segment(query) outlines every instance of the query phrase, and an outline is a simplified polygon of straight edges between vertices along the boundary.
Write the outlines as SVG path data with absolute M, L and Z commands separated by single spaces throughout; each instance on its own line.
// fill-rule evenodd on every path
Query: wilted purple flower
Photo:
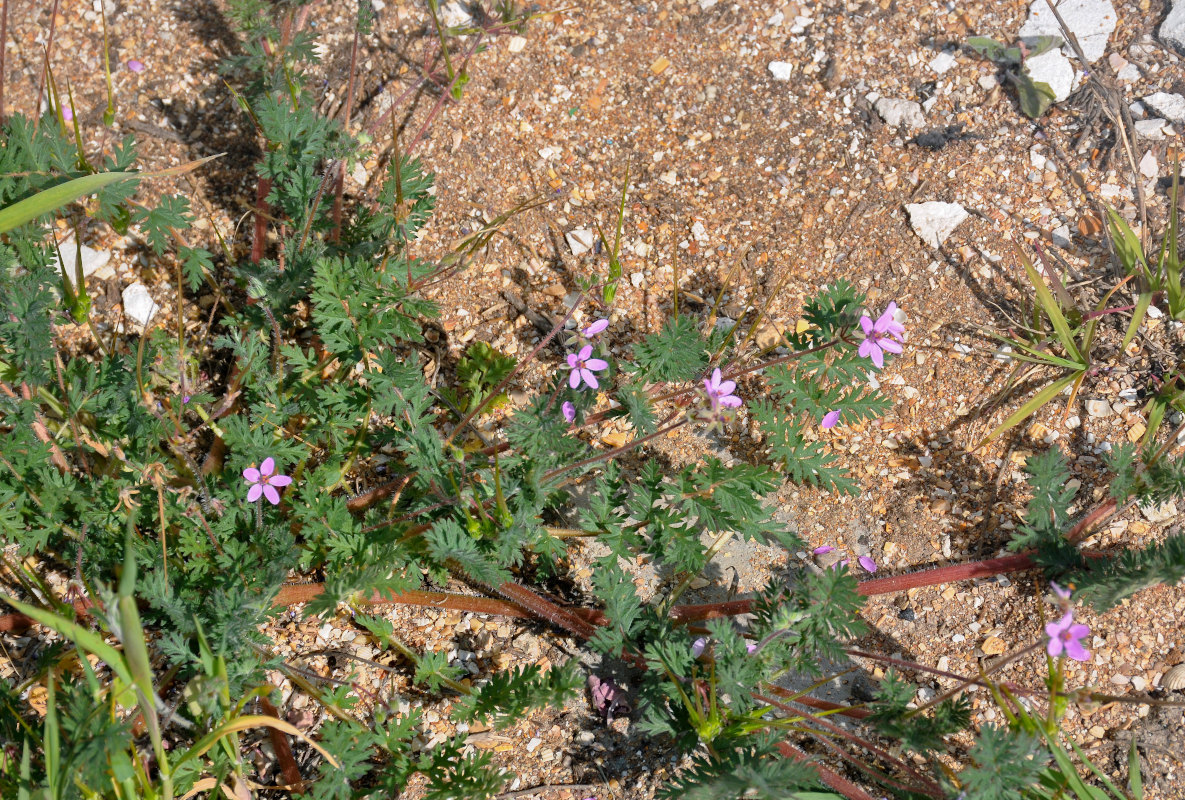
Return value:
M 126 63 L 126 67 L 131 71 L 135 73 L 140 73 L 144 71 L 146 67 L 142 62 L 136 59 L 129 59 Z
M 825 429 L 829 429 L 835 426 L 839 421 L 841 413 L 839 410 L 833 410 L 825 414 L 820 425 Z
M 608 369 L 608 363 L 601 359 L 591 358 L 593 349 L 591 345 L 586 345 L 576 354 L 569 354 L 566 359 L 571 370 L 569 384 L 572 389 L 580 387 L 582 382 L 595 390 L 600 387 L 594 372 Z
M 274 505 L 280 504 L 280 497 L 276 487 L 283 487 L 288 485 L 293 481 L 290 477 L 280 474 L 275 474 L 275 463 L 273 458 L 269 457 L 262 462 L 259 468 L 251 467 L 244 469 L 243 476 L 251 486 L 247 495 L 248 502 L 255 502 L 261 495 Z
M 731 380 L 722 380 L 722 374 L 720 369 L 716 367 L 710 377 L 704 380 L 705 389 L 711 408 L 714 410 L 720 407 L 731 408 L 739 407 L 742 403 L 741 399 L 732 393 L 736 387 L 736 382 Z
M 1067 611 L 1060 621 L 1045 624 L 1045 632 L 1051 638 L 1046 648 L 1050 657 L 1060 657 L 1064 654 L 1078 661 L 1089 661 L 1091 653 L 1083 647 L 1080 640 L 1091 632 L 1086 624 L 1074 624 L 1073 611 Z
M 691 652 L 694 658 L 697 658 L 702 655 L 706 647 L 708 641 L 706 637 L 699 637 L 692 643 Z
M 1072 594 L 1071 590 L 1063 588 L 1055 582 L 1051 581 L 1050 586 L 1055 595 L 1062 600 L 1069 600 Z
M 566 421 L 570 423 L 574 422 L 576 415 L 576 410 L 574 404 L 570 401 L 565 401 L 561 407 L 562 414 Z
M 878 368 L 882 368 L 884 364 L 884 352 L 901 353 L 903 348 L 900 342 L 900 335 L 904 333 L 904 327 L 893 318 L 897 309 L 895 302 L 890 302 L 886 310 L 874 323 L 868 315 L 863 315 L 860 319 L 860 324 L 866 337 L 859 347 L 858 353 L 862 357 L 869 357 Z
M 820 555 L 828 553 L 834 551 L 836 547 L 829 545 L 825 545 L 817 547 L 812 552 L 816 555 Z
M 875 561 L 870 556 L 860 556 L 857 560 L 860 566 L 868 572 L 872 573 L 876 572 L 878 567 Z
M 606 719 L 606 724 L 611 724 L 615 715 L 629 715 L 631 708 L 625 699 L 623 690 L 611 680 L 602 680 L 594 675 L 589 675 L 588 682 L 593 708 Z

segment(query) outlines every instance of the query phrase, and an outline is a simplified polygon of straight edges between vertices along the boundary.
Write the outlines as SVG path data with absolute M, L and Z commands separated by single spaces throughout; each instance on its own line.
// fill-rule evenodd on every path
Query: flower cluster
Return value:
M 899 311 L 895 302 L 890 302 L 881 316 L 874 322 L 868 314 L 862 315 L 859 322 L 866 338 L 859 345 L 858 353 L 861 357 L 870 358 L 877 368 L 884 368 L 884 352 L 898 354 L 902 352 L 904 326 L 897 318 Z M 821 427 L 828 429 L 835 427 L 840 420 L 841 412 L 837 410 L 831 410 L 824 415 L 821 422 Z

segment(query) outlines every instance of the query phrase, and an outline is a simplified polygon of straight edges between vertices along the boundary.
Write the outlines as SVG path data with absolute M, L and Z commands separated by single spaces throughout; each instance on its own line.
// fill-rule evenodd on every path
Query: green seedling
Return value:
M 1056 36 L 1040 36 L 1030 49 L 1023 41 L 1013 46 L 1007 46 L 988 37 L 970 37 L 966 44 L 971 50 L 1001 67 L 1007 79 L 1016 87 L 1020 108 L 1029 118 L 1038 119 L 1057 99 L 1048 83 L 1033 80 L 1024 64 L 1025 60 L 1047 52 L 1064 44 L 1063 40 Z

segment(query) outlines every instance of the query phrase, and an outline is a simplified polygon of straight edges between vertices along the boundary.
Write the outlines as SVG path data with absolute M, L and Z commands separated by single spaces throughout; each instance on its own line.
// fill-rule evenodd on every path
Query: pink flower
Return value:
M 576 354 L 569 354 L 566 359 L 571 370 L 569 384 L 572 389 L 580 388 L 582 382 L 593 389 L 599 389 L 599 384 L 594 372 L 607 369 L 609 365 L 605 360 L 591 358 L 593 349 L 591 345 L 586 345 Z
M 736 382 L 731 380 L 722 380 L 722 374 L 720 369 L 716 368 L 710 377 L 704 380 L 705 389 L 710 405 L 713 410 L 721 407 L 734 408 L 742 405 L 742 400 L 732 393 L 736 387 Z
M 61 115 L 64 122 L 71 122 L 74 118 L 74 114 L 72 110 L 69 106 L 61 106 Z
M 858 353 L 862 357 L 870 357 L 876 367 L 882 368 L 884 364 L 884 352 L 901 353 L 903 348 L 900 342 L 901 336 L 904 332 L 904 327 L 893 318 L 897 308 L 895 302 L 890 302 L 886 310 L 874 323 L 868 315 L 863 315 L 860 320 L 860 324 L 866 337 L 859 347 Z
M 609 325 L 608 319 L 602 319 L 594 322 L 581 330 L 581 335 L 586 339 L 591 339 L 606 329 Z
M 821 424 L 824 429 L 829 429 L 835 426 L 839 421 L 841 412 L 837 410 L 833 410 L 824 415 Z
M 275 463 L 273 458 L 269 457 L 258 468 L 248 467 L 242 473 L 244 478 L 251 486 L 247 495 L 248 502 L 254 502 L 259 499 L 261 495 L 274 505 L 279 504 L 280 498 L 279 493 L 276 488 L 289 485 L 292 481 L 290 477 L 275 473 Z
M 875 561 L 870 556 L 860 556 L 857 560 L 860 566 L 868 572 L 872 573 L 876 572 L 878 567 Z
M 1074 624 L 1073 611 L 1068 611 L 1060 621 L 1047 623 L 1045 627 L 1045 633 L 1051 638 L 1046 648 L 1050 657 L 1060 657 L 1064 654 L 1078 661 L 1088 661 L 1090 657 L 1090 652 L 1084 648 L 1080 641 L 1084 637 L 1090 634 L 1089 627 L 1084 624 Z
M 565 401 L 561 407 L 562 414 L 566 421 L 570 423 L 574 422 L 576 415 L 576 410 L 574 404 L 569 401 Z
M 828 545 L 824 545 L 814 549 L 813 552 L 816 555 L 820 555 L 825 554 L 831 552 L 835 550 L 834 546 Z
M 705 650 L 708 641 L 706 637 L 700 637 L 694 641 L 691 648 L 691 652 L 694 658 L 699 658 Z
M 747 653 L 751 654 L 755 653 L 758 649 L 758 645 L 755 643 L 749 643 L 746 645 Z
M 1050 586 L 1055 595 L 1062 600 L 1069 600 L 1073 591 L 1063 588 L 1055 582 L 1051 581 Z
M 126 67 L 131 71 L 135 73 L 142 73 L 145 69 L 145 65 L 140 61 L 136 59 L 129 59 L 126 63 Z

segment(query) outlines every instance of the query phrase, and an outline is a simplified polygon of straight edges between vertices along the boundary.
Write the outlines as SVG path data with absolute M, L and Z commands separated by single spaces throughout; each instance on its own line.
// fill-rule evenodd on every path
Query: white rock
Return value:
M 100 279 L 106 279 L 114 276 L 114 270 L 106 269 L 111 257 L 111 252 L 96 250 L 86 245 L 81 245 L 81 263 L 84 277 L 94 276 Z M 61 253 L 61 263 L 72 286 L 76 289 L 75 278 L 78 253 L 73 234 L 59 245 Z
M 585 229 L 576 229 L 566 234 L 565 238 L 570 248 L 573 255 L 581 255 L 592 249 L 594 242 L 594 234 L 591 230 Z
M 922 204 L 907 204 L 906 209 L 910 216 L 911 226 L 920 238 L 932 247 L 937 248 L 945 241 L 958 225 L 968 217 L 968 213 L 960 204 L 930 201 Z
M 443 6 L 440 11 L 443 24 L 447 27 L 470 26 L 474 23 L 466 3 L 460 2 L 452 2 Z
M 1173 0 L 1172 7 L 1159 30 L 1159 37 L 1165 43 L 1175 48 L 1185 55 L 1185 0 Z
M 124 289 L 122 293 L 122 300 L 125 316 L 146 327 L 159 308 L 144 285 L 137 283 L 133 283 Z
M 1164 92 L 1158 92 L 1142 98 L 1142 103 L 1161 117 L 1171 122 L 1179 124 L 1185 124 L 1185 97 L 1179 94 L 1172 94 Z
M 677 184 L 677 171 L 672 169 L 668 171 L 664 172 L 659 175 L 659 180 L 669 185 L 673 186 Z
M 788 81 L 792 75 L 794 67 L 792 63 L 781 61 L 773 61 L 768 64 L 769 70 L 775 80 L 784 81 Z
M 709 238 L 707 234 L 706 229 L 702 221 L 697 220 L 691 227 L 691 232 L 694 239 L 700 243 L 706 243 Z
M 514 36 L 509 40 L 508 49 L 510 53 L 519 53 L 525 48 L 527 41 L 523 36 Z
M 943 74 L 953 68 L 957 63 L 954 55 L 947 51 L 943 51 L 930 61 L 929 66 L 931 70 L 938 74 Z
M 1138 138 L 1153 141 L 1163 140 L 1167 132 L 1172 130 L 1166 120 L 1157 118 L 1157 119 L 1138 120 L 1134 124 L 1136 133 Z
M 1089 63 L 1093 63 L 1104 55 L 1109 37 L 1116 28 L 1117 16 L 1110 0 L 1060 0 L 1056 5 L 1059 13 L 1065 21 L 1067 27 L 1076 37 Z M 1016 35 L 1030 45 L 1038 36 L 1058 36 L 1064 38 L 1059 23 L 1045 0 L 1033 0 L 1030 6 L 1028 18 Z M 1062 48 L 1064 55 L 1072 56 L 1073 52 L 1068 44 Z
M 1068 248 L 1071 244 L 1071 234 L 1069 224 L 1064 224 L 1054 229 L 1051 233 L 1052 240 L 1055 245 L 1062 248 Z
M 895 127 L 904 126 L 910 130 L 922 129 L 925 125 L 925 118 L 921 107 L 917 102 L 899 99 L 881 97 L 876 101 L 874 107 L 876 111 L 886 124 Z
M 1075 70 L 1071 61 L 1058 50 L 1053 50 L 1026 60 L 1025 65 L 1031 79 L 1035 82 L 1041 82 L 1049 85 L 1057 102 L 1065 100 L 1073 90 L 1075 81 Z
M 1153 178 L 1157 176 L 1158 172 L 1158 166 L 1157 159 L 1153 151 L 1149 149 L 1144 155 L 1139 164 L 1139 170 L 1142 175 L 1147 178 Z
M 996 88 L 1000 84 L 998 79 L 994 74 L 990 74 L 980 77 L 977 82 L 979 86 L 986 91 L 990 91 Z
M 631 283 L 636 288 L 641 287 L 645 279 L 644 273 L 639 271 L 640 272 L 633 272 L 630 276 Z

